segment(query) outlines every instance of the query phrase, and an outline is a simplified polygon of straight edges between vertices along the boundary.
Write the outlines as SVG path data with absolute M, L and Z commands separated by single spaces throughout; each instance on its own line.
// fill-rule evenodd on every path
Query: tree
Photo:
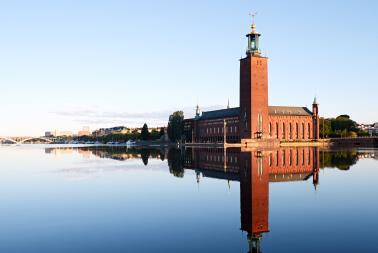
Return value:
M 160 137 L 164 136 L 165 132 L 164 127 L 162 127 L 161 126 L 160 131 L 159 133 Z
M 321 138 L 328 138 L 332 133 L 331 121 L 330 119 L 320 118 L 320 134 Z
M 351 120 L 349 116 L 347 115 L 340 115 L 335 119 L 331 119 L 332 130 L 336 132 L 337 131 L 345 131 L 343 130 L 350 131 L 356 131 L 357 129 L 357 125 L 355 121 Z
M 180 178 L 184 177 L 184 159 L 181 153 L 181 150 L 177 149 L 170 149 L 168 152 L 168 164 L 170 173 L 174 175 L 176 177 L 180 177 Z
M 148 160 L 150 156 L 150 150 L 146 149 L 141 149 L 141 156 L 143 163 L 143 164 L 147 166 L 148 164 Z
M 150 136 L 150 133 L 149 133 L 147 124 L 145 123 L 142 128 L 141 135 L 141 139 L 144 140 L 148 140 Z
M 169 116 L 168 129 L 167 128 L 169 138 L 170 140 L 175 142 L 181 140 L 183 135 L 184 130 L 184 126 L 183 122 L 184 118 L 184 114 L 183 111 L 177 111 L 175 112 Z

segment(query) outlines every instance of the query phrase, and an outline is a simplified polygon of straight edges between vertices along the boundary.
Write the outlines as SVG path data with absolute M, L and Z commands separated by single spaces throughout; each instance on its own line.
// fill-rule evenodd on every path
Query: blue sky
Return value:
M 269 105 L 286 105 L 311 106 L 314 95 L 318 97 L 321 114 L 327 117 L 348 113 L 358 122 L 378 122 L 377 98 L 378 34 L 378 2 L 362 0 L 326 1 L 274 1 L 270 0 L 200 1 L 19 1 L 0 1 L 0 110 L 1 116 L 0 135 L 42 135 L 44 131 L 56 129 L 77 131 L 83 126 L 94 128 L 118 125 L 137 126 L 146 122 L 150 125 L 160 125 L 166 122 L 170 112 L 182 108 L 187 116 L 191 116 L 197 103 L 204 109 L 225 107 L 229 98 L 232 106 L 239 106 L 239 58 L 245 55 L 246 41 L 245 35 L 249 30 L 251 19 L 247 14 L 257 10 L 256 22 L 258 31 L 262 33 L 261 46 L 263 53 L 269 57 Z

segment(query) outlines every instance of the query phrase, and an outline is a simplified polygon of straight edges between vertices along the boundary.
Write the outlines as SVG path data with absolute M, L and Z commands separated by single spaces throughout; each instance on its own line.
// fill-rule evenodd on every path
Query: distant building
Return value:
M 117 133 L 122 134 L 129 133 L 131 129 L 123 126 L 116 126 L 118 127 L 106 128 L 101 128 L 92 132 L 93 135 L 96 136 L 103 136 L 105 135 Z
M 72 131 L 57 131 L 55 136 L 59 137 L 60 136 L 72 137 L 73 135 Z
M 374 124 L 366 124 L 362 123 L 364 124 L 357 124 L 357 128 L 362 131 L 366 131 L 366 132 L 371 128 L 372 128 Z
M 103 136 L 111 134 L 125 134 L 138 133 L 140 134 L 142 130 L 142 128 L 130 128 L 123 126 L 116 126 L 118 127 L 105 128 L 101 128 L 92 132 L 92 135 L 95 136 Z M 148 128 L 149 132 L 155 131 L 159 132 L 161 128 L 162 127 L 150 127 L 152 128 Z
M 91 134 L 90 129 L 89 127 L 83 127 L 83 129 L 78 132 L 78 135 L 79 137 L 84 136 L 91 136 L 92 132 Z
M 372 135 L 377 135 L 378 133 L 378 123 L 374 123 L 368 130 L 369 134 Z
M 73 135 L 72 131 L 63 131 L 55 130 L 53 131 L 46 131 L 45 133 L 45 137 L 54 137 L 65 136 L 69 137 L 73 136 Z
M 54 137 L 54 133 L 50 131 L 46 131 L 45 133 L 45 137 Z

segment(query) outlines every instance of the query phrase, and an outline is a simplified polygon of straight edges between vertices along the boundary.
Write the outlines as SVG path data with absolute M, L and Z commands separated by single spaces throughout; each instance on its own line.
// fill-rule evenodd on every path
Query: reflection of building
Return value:
M 247 152 L 245 153 L 241 153 L 240 158 L 241 167 L 239 175 L 240 175 L 240 183 L 241 229 L 248 232 L 249 252 L 259 252 L 260 246 L 260 241 L 263 233 L 269 232 L 268 218 L 269 208 L 269 171 L 265 169 L 267 164 L 261 152 Z
M 200 149 L 202 150 L 187 149 L 184 162 L 185 168 L 196 169 L 198 181 L 200 172 L 205 177 L 240 181 L 240 195 L 241 229 L 248 232 L 249 252 L 260 252 L 260 244 L 263 234 L 269 231 L 269 222 L 268 218 L 269 210 L 269 182 L 276 182 L 301 181 L 311 178 L 316 189 L 319 182 L 318 174 L 320 165 L 318 148 L 305 147 L 274 150 L 242 152 L 239 149 L 231 149 L 226 151 L 223 149 Z
M 72 148 L 45 148 L 45 153 L 48 154 L 60 155 L 65 154 L 72 154 L 74 149 Z
M 199 108 L 197 104 L 196 116 L 192 119 L 188 119 L 184 121 L 184 128 L 186 141 L 199 143 L 208 142 L 212 143 L 223 142 L 225 134 L 227 137 L 227 142 L 240 143 L 244 143 L 254 142 L 258 139 L 264 139 L 273 143 L 277 143 L 277 140 L 302 140 L 319 139 L 319 126 L 318 105 L 315 98 L 312 107 L 312 111 L 305 107 L 277 106 L 268 106 L 268 58 L 261 54 L 259 46 L 259 39 L 260 35 L 255 28 L 253 23 L 251 32 L 247 34 L 248 42 L 246 57 L 240 60 L 240 107 L 204 112 L 200 115 Z

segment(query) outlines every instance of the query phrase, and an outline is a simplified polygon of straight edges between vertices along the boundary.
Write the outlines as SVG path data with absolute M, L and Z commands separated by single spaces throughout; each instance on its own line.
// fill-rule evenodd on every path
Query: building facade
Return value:
M 197 143 L 219 143 L 223 142 L 234 143 L 246 143 L 252 140 L 274 140 L 281 141 L 304 140 L 315 140 L 319 139 L 319 119 L 318 104 L 315 98 L 312 107 L 312 111 L 305 107 L 281 106 L 268 106 L 268 58 L 263 56 L 260 51 L 259 44 L 260 35 L 256 30 L 255 24 L 252 24 L 252 29 L 250 33 L 246 35 L 248 39 L 248 44 L 246 56 L 240 60 L 240 106 L 238 107 L 200 113 L 198 105 L 195 118 L 184 120 L 184 131 L 186 142 Z

